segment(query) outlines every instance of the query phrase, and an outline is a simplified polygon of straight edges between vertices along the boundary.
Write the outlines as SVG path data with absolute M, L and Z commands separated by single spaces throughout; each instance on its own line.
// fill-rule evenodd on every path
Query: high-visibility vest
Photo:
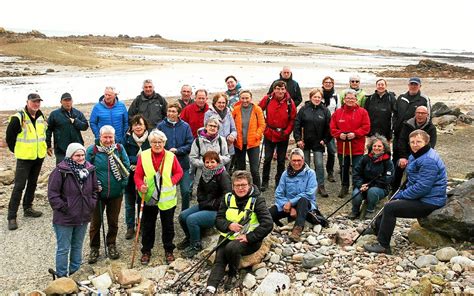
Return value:
M 230 240 L 234 240 L 239 234 L 244 234 L 248 233 L 252 231 L 259 226 L 259 222 L 255 213 L 254 210 L 256 198 L 252 197 L 249 198 L 243 211 L 239 211 L 236 202 L 236 197 L 231 193 L 225 194 L 224 201 L 228 207 L 225 216 L 227 221 L 238 223 L 242 221 L 245 216 L 250 214 L 250 220 L 248 223 L 248 230 L 245 231 L 245 233 L 235 233 L 229 236 L 229 233 L 225 233 L 221 232 L 220 234 L 225 237 L 226 237 Z
M 173 184 L 171 179 L 172 169 L 173 164 L 175 155 L 171 152 L 165 150 L 165 154 L 163 157 L 162 163 L 160 166 L 160 170 L 162 180 L 161 183 L 161 192 L 159 196 L 159 200 L 157 203 L 159 209 L 164 211 L 174 207 L 177 205 L 176 185 Z M 142 152 L 141 155 L 142 164 L 145 174 L 145 180 L 148 187 L 148 190 L 145 196 L 145 201 L 149 202 L 152 197 L 154 191 L 156 190 L 155 185 L 155 181 L 154 177 L 156 173 L 153 165 L 151 148 Z
M 12 117 L 17 117 L 20 123 L 22 128 L 21 132 L 17 136 L 17 137 L 14 149 L 14 154 L 17 159 L 26 160 L 34 160 L 40 158 L 45 158 L 47 152 L 46 135 L 46 129 L 47 127 L 45 119 L 43 116 L 38 117 L 34 125 L 25 110 L 22 110 L 10 117 L 9 121 L 11 121 Z

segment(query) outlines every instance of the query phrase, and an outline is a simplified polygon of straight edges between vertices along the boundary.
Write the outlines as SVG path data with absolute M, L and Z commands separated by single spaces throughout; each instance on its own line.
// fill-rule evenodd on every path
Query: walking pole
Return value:
M 105 224 L 103 217 L 102 204 L 102 202 L 99 198 L 99 202 L 100 220 L 101 226 L 103 238 L 103 242 L 104 246 L 105 256 L 108 257 L 108 252 L 106 244 Z
M 262 141 L 260 145 L 259 144 L 260 149 L 259 158 L 258 166 L 260 167 L 262 155 L 263 155 L 264 145 L 264 141 L 262 138 Z
M 352 157 L 352 143 L 350 139 L 349 142 L 349 151 L 350 163 L 349 168 L 351 169 L 353 168 Z
M 341 173 L 341 186 L 342 188 L 342 184 L 344 175 L 345 159 L 345 143 L 347 142 L 343 141 L 342 142 L 343 146 L 342 151 L 342 156 Z
M 138 218 L 138 222 L 135 237 L 135 239 L 132 251 L 132 257 L 131 262 L 130 269 L 132 269 L 134 265 L 135 256 L 138 243 L 139 236 L 141 224 L 142 217 L 145 199 L 145 193 L 141 193 L 141 201 L 139 213 Z

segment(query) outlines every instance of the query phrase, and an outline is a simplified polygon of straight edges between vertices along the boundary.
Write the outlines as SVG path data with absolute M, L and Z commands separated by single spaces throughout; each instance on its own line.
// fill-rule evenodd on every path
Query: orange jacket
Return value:
M 262 109 L 258 105 L 251 103 L 253 107 L 251 112 L 247 135 L 247 149 L 253 148 L 259 146 L 266 126 L 265 120 Z M 237 131 L 237 138 L 234 144 L 237 149 L 242 150 L 243 146 L 242 121 L 241 104 L 236 104 L 232 113 L 235 123 Z

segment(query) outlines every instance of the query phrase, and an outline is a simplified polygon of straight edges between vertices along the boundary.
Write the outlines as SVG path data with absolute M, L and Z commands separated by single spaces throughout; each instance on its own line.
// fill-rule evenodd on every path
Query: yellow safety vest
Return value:
M 174 158 L 175 157 L 173 153 L 165 150 L 165 154 L 162 161 L 160 168 L 162 168 L 161 175 L 162 181 L 161 192 L 159 196 L 159 200 L 157 204 L 159 209 L 164 211 L 174 207 L 177 205 L 176 185 L 172 183 L 171 177 Z M 145 196 L 145 201 L 149 202 L 155 190 L 155 182 L 154 177 L 156 173 L 153 165 L 151 148 L 142 152 L 141 155 L 142 164 L 145 174 L 145 180 L 148 187 L 148 190 Z
M 15 158 L 23 160 L 34 160 L 40 158 L 45 158 L 47 152 L 46 135 L 46 131 L 47 125 L 43 116 L 38 117 L 34 125 L 25 110 L 22 110 L 10 117 L 9 121 L 11 121 L 12 117 L 17 117 L 20 123 L 22 128 L 21 132 L 17 136 L 14 150 Z
M 236 202 L 236 197 L 231 193 L 227 193 L 224 198 L 224 201 L 228 207 L 226 211 L 226 219 L 231 222 L 239 223 L 246 216 L 249 211 L 250 215 L 250 220 L 248 224 L 248 229 L 244 234 L 248 233 L 252 231 L 259 226 L 259 222 L 255 213 L 254 210 L 256 198 L 249 198 L 243 211 L 239 211 Z M 229 240 L 233 240 L 241 233 L 235 233 L 229 236 L 228 237 L 229 233 L 225 233 L 221 232 L 221 235 L 228 238 Z

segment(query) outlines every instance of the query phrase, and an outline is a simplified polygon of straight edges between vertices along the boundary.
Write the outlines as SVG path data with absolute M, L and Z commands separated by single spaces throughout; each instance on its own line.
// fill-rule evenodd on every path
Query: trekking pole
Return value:
M 130 267 L 130 269 L 132 269 L 134 265 L 135 256 L 138 243 L 139 236 L 143 211 L 145 199 L 145 193 L 141 193 L 141 201 L 140 208 L 138 216 L 138 222 L 135 237 L 135 239 L 132 251 L 132 257 Z
M 264 140 L 262 140 L 261 145 L 258 145 L 262 148 L 260 148 L 259 159 L 258 165 L 260 168 L 261 160 L 262 156 L 264 152 Z
M 347 142 L 343 141 L 342 142 L 343 146 L 342 151 L 342 155 L 341 172 L 341 187 L 342 185 L 344 175 L 345 159 L 345 143 Z
M 349 142 L 349 153 L 350 161 L 349 168 L 352 169 L 353 169 L 352 156 L 352 143 L 350 139 Z
M 100 219 L 102 234 L 103 238 L 103 242 L 104 246 L 105 256 L 108 257 L 108 252 L 106 244 L 105 224 L 103 217 L 102 204 L 102 202 L 99 198 L 99 203 Z

